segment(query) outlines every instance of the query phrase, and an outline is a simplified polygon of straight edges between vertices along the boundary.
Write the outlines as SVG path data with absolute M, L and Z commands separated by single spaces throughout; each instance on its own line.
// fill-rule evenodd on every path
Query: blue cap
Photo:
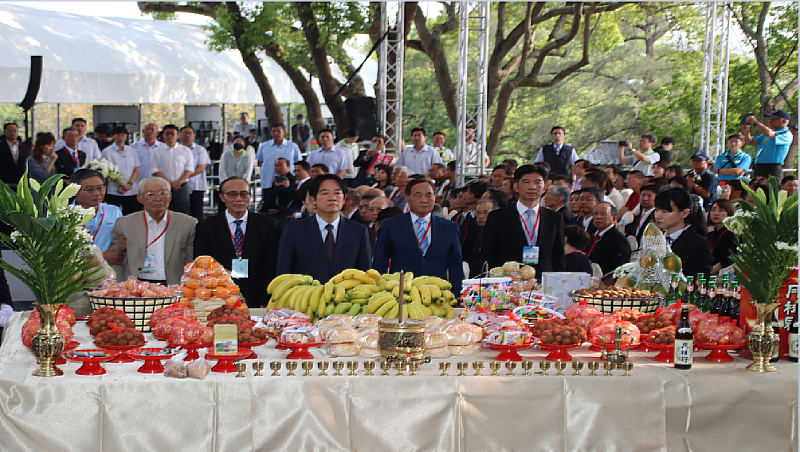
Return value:
M 784 110 L 777 110 L 770 114 L 766 114 L 765 117 L 770 118 L 775 118 L 788 120 L 790 119 L 790 115 Z
M 698 158 L 704 160 L 709 160 L 709 157 L 706 152 L 702 151 L 696 151 L 691 157 L 691 159 Z

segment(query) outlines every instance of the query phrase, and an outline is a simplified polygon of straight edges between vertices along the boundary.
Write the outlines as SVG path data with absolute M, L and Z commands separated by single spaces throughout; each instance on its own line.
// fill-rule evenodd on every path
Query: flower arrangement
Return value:
M 736 267 L 734 271 L 737 278 L 749 292 L 756 303 L 773 303 L 780 289 L 798 258 L 798 194 L 788 197 L 787 192 L 778 190 L 777 179 L 770 177 L 770 200 L 769 204 L 762 188 L 755 192 L 745 185 L 744 187 L 755 202 L 755 206 L 743 201 L 738 202 L 741 208 L 733 215 L 723 220 L 726 227 L 735 234 L 738 245 L 737 250 L 730 255 Z
M 61 175 L 52 176 L 41 185 L 34 180 L 29 179 L 26 170 L 15 192 L 0 181 L 0 220 L 14 228 L 10 236 L 0 233 L 0 243 L 13 250 L 26 264 L 28 268 L 16 268 L 0 258 L 0 267 L 19 279 L 31 289 L 38 303 L 44 305 L 64 304 L 73 293 L 84 289 L 98 280 L 95 275 L 99 269 L 88 270 L 90 262 L 84 257 L 91 252 L 92 237 L 83 226 L 95 215 L 94 208 L 86 209 L 69 203 L 81 187 L 76 184 L 65 185 Z M 31 189 L 38 193 L 37 202 L 32 198 Z
M 127 181 L 127 179 L 119 170 L 118 166 L 107 160 L 103 159 L 94 159 L 87 162 L 86 168 L 89 169 L 95 170 L 101 173 L 106 180 L 113 181 L 117 183 Z

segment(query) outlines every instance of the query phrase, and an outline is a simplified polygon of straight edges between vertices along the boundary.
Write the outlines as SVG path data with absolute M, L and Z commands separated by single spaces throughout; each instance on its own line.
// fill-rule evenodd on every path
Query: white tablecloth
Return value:
M 103 364 L 108 373 L 102 376 L 77 376 L 74 372 L 81 364 L 70 362 L 62 367 L 66 375 L 54 378 L 32 377 L 36 360 L 19 340 L 22 321 L 17 314 L 10 323 L 0 351 L 0 450 L 138 451 L 355 450 L 366 451 L 423 450 L 628 451 L 797 450 L 797 365 L 781 361 L 778 373 L 758 374 L 743 370 L 749 362 L 738 358 L 732 363 L 716 364 L 703 361 L 706 352 L 697 352 L 693 369 L 687 373 L 652 360 L 654 353 L 633 352 L 633 376 L 624 378 L 618 370 L 610 377 L 571 376 L 540 376 L 523 377 L 518 366 L 514 376 L 489 377 L 488 363 L 497 352 L 483 351 L 479 356 L 451 358 L 450 377 L 439 377 L 438 360 L 423 366 L 419 376 L 378 376 L 366 377 L 361 365 L 357 377 L 336 377 L 300 376 L 288 377 L 284 364 L 280 377 L 271 377 L 267 363 L 264 377 L 255 377 L 248 359 L 247 379 L 213 372 L 203 381 L 136 373 L 141 363 Z M 456 362 L 486 361 L 482 376 L 457 377 Z M 255 349 L 264 363 L 285 359 L 287 352 L 274 349 L 274 342 Z M 91 339 L 83 322 L 74 329 L 81 348 L 92 348 Z M 583 347 L 572 354 L 580 361 L 596 360 L 598 354 Z M 522 352 L 523 358 L 541 362 L 546 352 L 535 349 Z M 316 360 L 332 360 L 319 350 L 312 351 Z M 147 346 L 166 345 L 153 339 Z M 341 358 L 345 361 L 366 361 L 358 358 Z

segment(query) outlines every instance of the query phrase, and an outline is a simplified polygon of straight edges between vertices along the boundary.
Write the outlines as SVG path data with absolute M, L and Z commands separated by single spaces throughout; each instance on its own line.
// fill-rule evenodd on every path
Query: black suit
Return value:
M 681 258 L 683 268 L 682 269 L 685 276 L 695 276 L 699 273 L 703 273 L 709 275 L 713 266 L 713 256 L 708 241 L 696 232 L 694 228 L 691 227 L 686 230 L 670 245 L 673 252 Z
M 56 151 L 58 158 L 55 163 L 54 167 L 58 173 L 63 174 L 69 177 L 73 174 L 78 167 L 83 167 L 86 163 L 86 155 L 83 151 L 77 150 L 79 165 L 76 165 L 71 154 L 64 147 L 60 150 Z
M 268 216 L 252 213 L 248 214 L 242 253 L 242 259 L 249 259 L 249 277 L 235 280 L 249 305 L 253 307 L 263 306 L 267 304 L 266 286 L 275 277 L 278 251 L 279 235 L 277 222 Z M 211 256 L 227 269 L 232 270 L 232 260 L 236 258 L 236 251 L 225 213 L 209 218 L 197 225 L 194 246 L 194 257 L 205 255 Z
M 5 134 L 0 137 L 0 179 L 7 185 L 14 187 L 18 184 L 27 166 L 27 159 L 30 153 L 30 142 L 22 142 L 19 138 L 17 139 L 18 147 L 18 160 L 15 162 L 9 145 L 5 138 Z
M 357 158 L 353 163 L 354 167 L 358 167 L 359 171 L 353 183 L 353 187 L 357 187 L 363 185 L 371 185 L 373 182 L 373 177 L 367 173 L 369 167 L 373 161 L 377 157 L 367 158 L 366 155 L 367 150 L 361 150 Z
M 561 215 L 562 215 L 564 222 L 565 226 L 575 225 L 577 221 L 577 215 L 570 210 L 567 206 L 563 206 L 555 211 Z
M 631 252 L 631 248 L 628 241 L 625 237 L 616 227 L 612 227 L 596 240 L 593 247 L 590 245 L 588 256 L 591 261 L 598 264 L 601 268 L 604 275 L 612 271 L 621 265 L 629 262 Z M 594 243 L 594 235 L 592 239 Z
M 357 223 L 364 225 L 365 227 L 368 226 L 368 225 L 363 218 L 358 209 L 356 209 L 353 213 L 349 219 Z
M 625 236 L 634 236 L 641 248 L 641 241 L 642 235 L 645 229 L 649 223 L 655 223 L 655 209 L 647 215 L 647 216 L 638 232 L 636 230 L 642 217 L 643 213 L 636 215 L 631 223 L 625 226 Z
M 488 262 L 490 268 L 497 267 L 508 261 L 522 262 L 523 249 L 528 243 L 517 208 L 517 204 L 513 202 L 511 206 L 491 212 L 483 231 L 483 237 L 480 244 L 479 263 Z M 540 216 L 536 246 L 540 248 L 539 264 L 534 266 L 539 276 L 544 272 L 559 272 L 565 270 L 564 235 L 564 222 L 558 213 L 540 206 Z
M 270 216 L 276 219 L 282 219 L 300 210 L 302 206 L 297 194 L 297 181 L 293 174 L 288 173 L 289 187 L 286 187 L 274 184 L 271 188 L 263 190 L 263 198 L 260 213 L 265 214 L 268 209 L 277 209 L 278 213 Z

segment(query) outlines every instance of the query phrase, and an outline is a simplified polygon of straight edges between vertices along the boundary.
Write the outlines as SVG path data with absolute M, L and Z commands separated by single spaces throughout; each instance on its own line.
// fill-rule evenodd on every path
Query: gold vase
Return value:
M 747 369 L 756 372 L 775 372 L 777 369 L 769 363 L 771 358 L 780 345 L 780 337 L 778 333 L 774 332 L 771 323 L 773 312 L 779 305 L 779 303 L 773 303 L 767 304 L 751 302 L 750 302 L 758 316 L 757 322 L 753 329 L 747 336 L 747 345 L 755 362 L 747 366 Z
M 63 371 L 55 367 L 55 363 L 63 352 L 66 344 L 65 340 L 58 330 L 56 323 L 57 312 L 63 307 L 63 304 L 46 305 L 35 303 L 35 307 L 39 311 L 40 317 L 40 327 L 37 333 L 33 338 L 31 344 L 31 350 L 34 355 L 39 360 L 40 366 L 33 374 L 35 376 L 50 377 L 63 375 Z

